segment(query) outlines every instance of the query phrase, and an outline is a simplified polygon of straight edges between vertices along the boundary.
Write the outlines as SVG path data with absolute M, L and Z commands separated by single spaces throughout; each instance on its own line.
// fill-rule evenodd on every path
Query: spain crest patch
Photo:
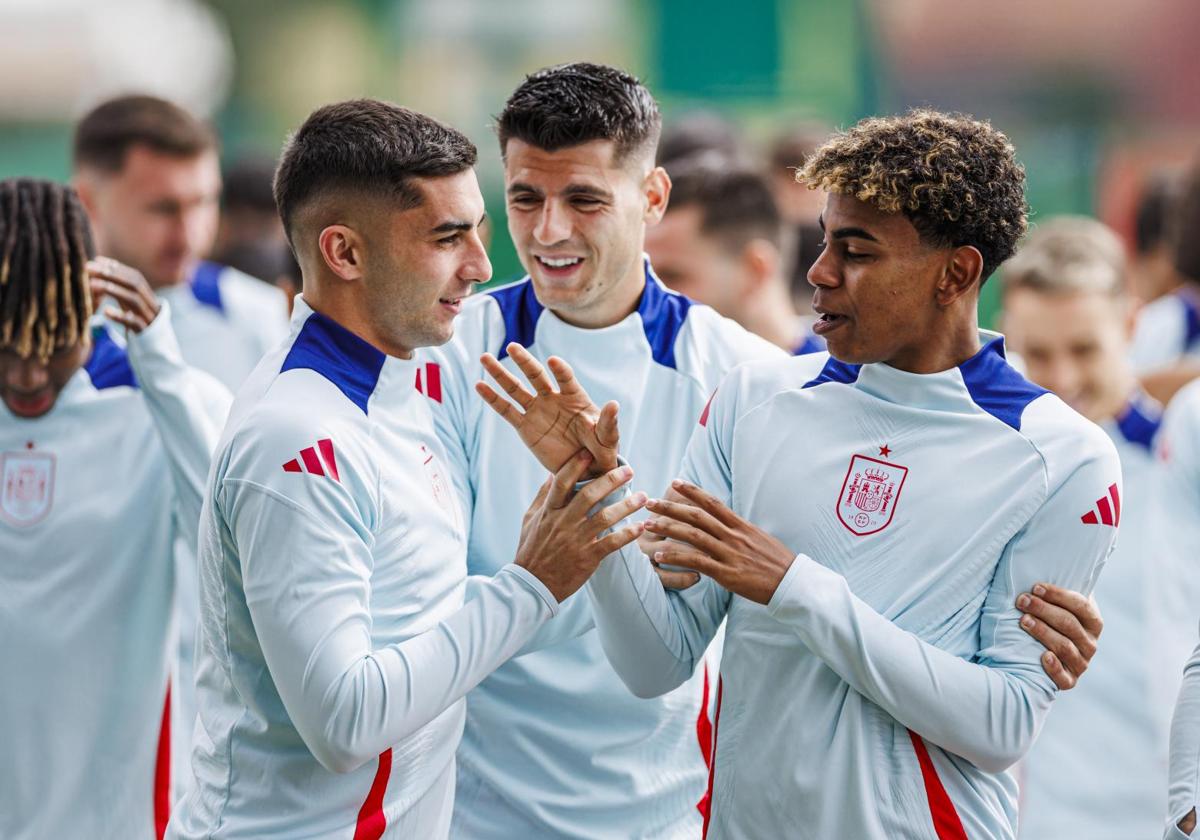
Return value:
M 886 528 L 892 521 L 908 471 L 906 467 L 864 455 L 853 455 L 841 489 L 837 507 L 838 518 L 849 531 L 858 536 L 874 534 Z
M 0 452 L 0 518 L 16 527 L 27 527 L 35 524 L 45 518 L 52 506 L 55 476 L 55 457 L 49 453 L 37 451 Z

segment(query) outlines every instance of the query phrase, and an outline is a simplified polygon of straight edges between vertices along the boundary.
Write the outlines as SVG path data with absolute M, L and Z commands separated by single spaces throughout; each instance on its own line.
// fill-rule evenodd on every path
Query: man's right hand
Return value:
M 633 472 L 627 465 L 605 473 L 575 493 L 575 486 L 588 471 L 593 459 L 588 452 L 582 451 L 573 456 L 541 488 L 524 517 L 515 563 L 525 568 L 540 580 L 560 603 L 578 590 L 587 580 L 607 555 L 636 540 L 643 530 L 640 523 L 626 526 L 598 539 L 599 535 L 645 505 L 648 497 L 639 492 L 597 511 L 589 517 L 588 512 L 610 494 L 631 480 Z

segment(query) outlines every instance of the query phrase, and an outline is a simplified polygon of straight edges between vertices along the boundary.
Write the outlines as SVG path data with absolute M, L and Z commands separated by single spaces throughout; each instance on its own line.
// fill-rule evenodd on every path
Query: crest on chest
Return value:
M 880 532 L 891 524 L 908 471 L 906 467 L 876 458 L 860 455 L 853 455 L 849 464 L 837 504 L 837 514 L 840 521 L 849 531 L 857 536 L 864 536 Z
M 0 518 L 15 527 L 27 527 L 38 523 L 47 516 L 52 506 L 56 466 L 55 457 L 49 453 L 30 450 L 0 453 Z

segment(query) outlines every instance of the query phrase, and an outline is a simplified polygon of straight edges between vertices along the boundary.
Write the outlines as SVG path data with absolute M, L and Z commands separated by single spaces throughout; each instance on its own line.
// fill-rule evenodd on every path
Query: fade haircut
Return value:
M 67 349 L 84 340 L 92 312 L 91 296 L 85 265 L 96 254 L 86 215 L 74 189 L 48 180 L 21 178 L 0 181 L 0 346 L 14 352 L 21 358 L 36 357 L 43 361 L 59 350 Z
M 76 127 L 73 144 L 73 161 L 75 168 L 88 167 L 110 174 L 118 173 L 123 167 L 129 151 L 136 146 L 145 146 L 156 152 L 182 158 L 191 158 L 217 148 L 217 139 L 209 126 L 177 105 L 156 97 L 145 95 L 130 95 L 106 101 L 87 114 Z
M 637 78 L 617 68 L 584 62 L 576 62 L 542 69 L 526 77 L 509 98 L 495 122 L 502 156 L 506 154 L 508 142 L 513 138 L 550 152 L 597 140 L 613 141 L 615 148 L 614 163 L 621 163 L 635 153 L 652 157 L 662 130 L 662 120 L 658 105 L 649 91 Z
M 940 248 L 974 246 L 983 256 L 982 282 L 1014 252 L 1016 244 L 1027 228 L 1027 206 L 1024 193 L 1025 174 L 1007 137 L 986 123 L 964 115 L 919 109 L 900 116 L 867 119 L 834 136 L 814 152 L 797 175 L 798 182 L 863 201 L 886 213 L 903 213 L 927 243 Z
M 719 240 L 730 251 L 740 252 L 752 239 L 765 239 L 779 249 L 782 245 L 783 224 L 780 212 L 766 178 L 756 170 L 743 166 L 734 165 L 720 155 L 701 154 L 672 163 L 668 171 L 672 181 L 672 189 L 667 213 L 692 206 L 700 210 L 702 232 Z
M 1004 295 L 1021 288 L 1048 295 L 1065 295 L 1081 293 L 1096 293 L 1118 299 L 1126 293 L 1126 256 L 1124 246 L 1116 233 L 1096 219 L 1080 216 L 1059 216 L 1048 220 L 1032 229 L 1015 255 L 1006 263 L 1002 273 L 1002 288 Z
M 311 203 L 335 193 L 349 192 L 361 197 L 385 199 L 399 210 L 414 208 L 424 199 L 412 179 L 450 176 L 471 168 L 477 160 L 477 147 L 462 133 L 434 119 L 404 107 L 373 99 L 357 99 L 324 106 L 314 111 L 285 144 L 274 180 L 274 197 L 289 240 L 295 248 L 294 232 L 298 212 Z

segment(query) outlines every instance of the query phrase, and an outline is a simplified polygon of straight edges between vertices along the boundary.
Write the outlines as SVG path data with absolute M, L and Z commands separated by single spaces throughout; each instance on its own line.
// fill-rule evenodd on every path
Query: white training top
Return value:
M 1115 539 L 1121 492 L 1119 459 L 1106 435 L 1053 396 L 1027 382 L 1005 362 L 1001 337 L 983 334 L 981 351 L 958 367 L 924 376 L 881 365 L 847 365 L 822 354 L 741 366 L 721 385 L 688 448 L 683 475 L 799 553 L 766 606 L 734 595 L 707 578 L 683 592 L 665 592 L 643 556 L 625 550 L 606 559 L 587 586 L 606 653 L 631 690 L 645 697 L 661 693 L 687 679 L 720 621 L 726 619 L 708 837 L 723 840 L 794 836 L 798 825 L 812 838 L 983 840 L 1014 837 L 1017 785 L 1005 771 L 1030 747 L 1055 693 L 1040 664 L 1043 647 L 1020 627 L 1014 599 L 1039 579 L 1088 592 Z
M 1140 310 L 1129 354 L 1131 361 L 1138 373 L 1145 373 L 1169 366 L 1186 357 L 1200 357 L 1200 294 L 1186 286 L 1149 302 Z
M 1118 417 L 1102 424 L 1119 454 L 1124 481 L 1119 540 L 1093 593 L 1102 608 L 1105 624 L 1099 653 L 1076 688 L 1060 696 L 1033 747 L 1021 763 L 1017 774 L 1020 782 L 1019 837 L 1031 839 L 1081 837 L 1093 840 L 1125 840 L 1158 836 L 1166 810 L 1167 760 L 1170 718 L 1185 663 L 1195 643 L 1197 605 L 1181 594 L 1193 588 L 1194 571 L 1182 568 L 1175 550 L 1176 532 L 1161 506 L 1162 470 L 1153 450 L 1162 418 L 1159 405 L 1139 392 L 1130 399 Z
M 0 402 L 0 672 L 8 676 L 0 692 L 0 836 L 8 840 L 56 838 L 144 840 L 161 836 L 169 805 L 169 717 L 165 712 L 169 668 L 175 652 L 173 599 L 176 577 L 171 546 L 177 537 L 194 542 L 209 458 L 231 397 L 218 382 L 183 365 L 165 310 L 123 350 L 102 325 L 94 328 L 91 358 L 68 382 L 49 413 L 33 420 L 14 416 Z
M 201 619 L 197 666 L 198 723 L 194 734 L 193 787 L 172 814 L 169 838 L 324 838 L 440 838 L 448 829 L 454 754 L 465 718 L 463 696 L 557 611 L 557 602 L 526 570 L 509 564 L 464 607 L 465 547 L 461 514 L 425 399 L 412 387 L 418 362 L 386 356 L 297 297 L 290 340 L 264 359 L 238 394 L 214 460 L 200 525 L 199 564 Z
M 665 696 L 647 700 L 632 697 L 603 656 L 586 597 L 581 593 L 565 602 L 563 615 L 546 625 L 531 647 L 545 648 L 510 660 L 469 695 L 454 833 L 475 840 L 521 836 L 587 838 L 695 837 L 699 829 L 710 728 L 703 706 L 704 674 Z M 544 362 L 551 354 L 565 358 L 597 406 L 617 399 L 622 450 L 638 459 L 633 485 L 659 496 L 676 475 L 696 417 L 724 374 L 741 360 L 784 357 L 784 352 L 710 310 L 664 288 L 646 263 L 646 286 L 636 310 L 617 324 L 598 330 L 571 326 L 540 304 L 528 279 L 471 299 L 456 324 L 456 335 L 449 344 L 428 351 L 420 385 L 429 399 L 469 513 L 468 571 L 474 576 L 496 575 L 515 550 L 525 505 L 546 475 L 509 425 L 485 405 L 472 389 L 485 376 L 478 359 L 484 351 L 495 354 L 505 367 L 522 376 L 503 348 L 515 340 Z

